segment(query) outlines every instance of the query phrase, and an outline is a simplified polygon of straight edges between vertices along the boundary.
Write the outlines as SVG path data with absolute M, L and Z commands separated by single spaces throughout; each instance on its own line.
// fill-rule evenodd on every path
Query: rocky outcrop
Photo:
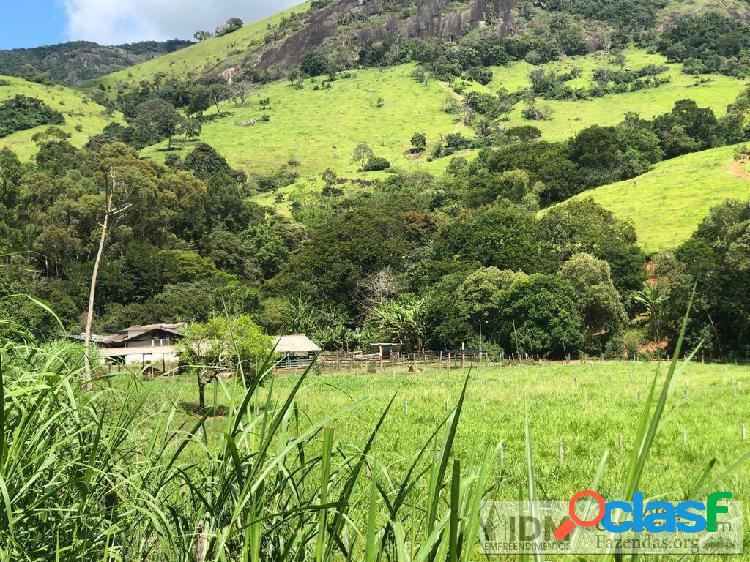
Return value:
M 458 11 L 452 8 L 450 0 L 417 0 L 417 14 L 402 20 L 392 8 L 401 3 L 404 7 L 415 4 L 413 1 L 375 0 L 337 0 L 330 5 L 311 14 L 306 24 L 299 30 L 265 51 L 252 64 L 257 67 L 266 68 L 275 65 L 283 67 L 298 64 L 304 53 L 322 45 L 325 40 L 336 35 L 340 29 L 340 23 L 349 14 L 356 14 L 368 20 L 383 19 L 383 15 L 392 14 L 383 21 L 360 27 L 355 33 L 360 40 L 376 40 L 397 34 L 407 37 L 441 37 L 450 41 L 477 27 L 490 27 L 503 36 L 507 34 L 511 21 L 511 13 L 516 0 L 473 0 L 467 9 Z

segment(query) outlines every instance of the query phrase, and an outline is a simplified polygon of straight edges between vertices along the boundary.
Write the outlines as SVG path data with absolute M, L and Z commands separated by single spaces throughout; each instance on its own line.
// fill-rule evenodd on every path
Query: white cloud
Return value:
M 104 44 L 119 44 L 147 40 L 163 40 L 175 38 L 192 38 L 193 33 L 200 29 L 212 30 L 231 17 L 239 17 L 248 22 L 257 20 L 296 4 L 302 0 L 62 0 L 67 16 L 67 34 L 70 40 L 89 40 Z

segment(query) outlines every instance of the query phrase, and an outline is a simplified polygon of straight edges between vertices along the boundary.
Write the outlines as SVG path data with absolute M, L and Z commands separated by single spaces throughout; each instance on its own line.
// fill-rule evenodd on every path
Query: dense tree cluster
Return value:
M 53 131 L 38 137 L 39 153 L 34 163 L 24 164 L 8 149 L 0 153 L 0 310 L 4 326 L 21 326 L 41 337 L 57 331 L 41 308 L 19 297 L 1 300 L 6 295 L 30 294 L 51 303 L 69 330 L 79 330 L 104 209 L 105 189 L 111 189 L 117 207 L 126 209 L 112 223 L 96 296 L 96 330 L 107 331 L 137 323 L 180 320 L 208 321 L 218 313 L 248 314 L 267 331 L 305 331 L 328 349 L 363 347 L 376 340 L 398 340 L 408 349 L 455 349 L 463 343 L 499 351 L 556 357 L 581 353 L 620 355 L 629 345 L 627 329 L 635 319 L 648 319 L 644 329 L 652 339 L 671 339 L 694 282 L 699 281 L 699 296 L 690 339 L 709 337 L 714 354 L 745 354 L 750 315 L 743 305 L 748 289 L 745 247 L 750 216 L 747 204 L 731 203 L 714 212 L 692 239 L 672 255 L 659 256 L 654 265 L 656 284 L 646 285 L 646 258 L 637 245 L 634 228 L 589 199 L 573 200 L 538 213 L 540 198 L 549 186 L 571 174 L 585 182 L 596 160 L 617 171 L 618 160 L 612 149 L 626 141 L 594 129 L 568 146 L 528 141 L 517 150 L 484 153 L 475 165 L 456 158 L 441 179 L 425 174 L 392 174 L 364 193 L 322 196 L 294 209 L 296 224 L 248 202 L 252 183 L 206 144 L 200 144 L 183 159 L 171 158 L 167 167 L 140 159 L 134 150 L 118 142 L 78 150 Z M 658 135 L 651 131 L 650 143 L 637 142 L 632 146 L 659 148 Z M 373 156 L 361 148 L 365 162 Z
M 684 62 L 685 72 L 698 73 L 721 73 L 739 77 L 746 77 L 750 72 L 750 27 L 737 19 L 728 17 L 718 13 L 711 12 L 693 15 L 686 15 L 679 18 L 660 35 L 657 44 L 659 51 L 673 61 Z
M 46 103 L 39 99 L 22 95 L 17 95 L 0 103 L 0 138 L 7 136 L 17 131 L 31 129 L 41 125 L 56 125 L 65 123 L 62 113 L 49 107 Z
M 726 144 L 736 143 L 749 139 L 744 117 L 748 108 L 747 94 L 742 94 L 726 117 L 718 119 L 711 109 L 698 107 L 693 100 L 682 100 L 677 102 L 671 112 L 658 116 L 650 121 L 640 119 L 636 114 L 629 114 L 620 125 L 606 127 L 595 125 L 583 130 L 568 141 L 560 143 L 533 140 L 533 135 L 526 136 L 534 142 L 513 141 L 506 136 L 499 141 L 509 145 L 498 149 L 485 149 L 471 165 L 472 171 L 486 170 L 492 173 L 501 173 L 513 170 L 526 170 L 532 181 L 541 182 L 540 201 L 543 206 L 562 201 L 582 191 L 605 184 L 635 177 L 644 173 L 654 164 L 665 159 Z M 479 138 L 471 140 L 473 146 L 489 146 L 497 143 L 498 138 Z
M 178 319 L 204 320 L 217 310 L 256 311 L 260 305 L 258 287 L 275 274 L 279 266 L 303 239 L 299 228 L 248 202 L 250 192 L 245 175 L 232 170 L 212 148 L 200 144 L 188 157 L 168 168 L 140 159 L 135 151 L 121 144 L 107 144 L 96 150 L 78 150 L 59 138 L 42 138 L 35 164 L 23 164 L 7 149 L 0 154 L 0 223 L 3 263 L 0 267 L 0 294 L 29 293 L 51 302 L 66 324 L 75 328 L 83 311 L 104 209 L 105 188 L 113 189 L 116 207 L 127 209 L 110 226 L 108 250 L 99 275 L 97 311 L 99 329 L 119 329 L 131 323 Z M 27 309 L 4 303 L 2 311 L 34 331 L 43 333 L 55 326 L 42 316 L 26 319 Z

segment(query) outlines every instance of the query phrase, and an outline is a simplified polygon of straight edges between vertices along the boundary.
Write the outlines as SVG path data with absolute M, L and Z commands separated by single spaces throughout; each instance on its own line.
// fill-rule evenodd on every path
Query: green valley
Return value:
M 750 0 L 311 0 L 266 17 L 298 0 L 246 2 L 121 2 L 38 0 L 46 8 L 30 19 L 11 2 L 0 52 L 0 71 L 25 79 L 0 77 L 0 556 L 0 561 L 285 562 L 439 562 L 612 560 L 733 560 L 750 546 L 735 524 L 750 515 L 747 421 L 750 386 Z M 604 505 L 594 530 L 567 529 L 569 500 L 582 515 L 581 493 Z M 519 502 L 497 510 L 494 500 Z

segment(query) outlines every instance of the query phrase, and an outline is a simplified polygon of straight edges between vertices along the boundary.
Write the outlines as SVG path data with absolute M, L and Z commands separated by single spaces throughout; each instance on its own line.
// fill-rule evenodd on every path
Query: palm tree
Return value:
M 652 285 L 647 282 L 645 282 L 642 290 L 635 293 L 634 300 L 638 303 L 644 306 L 648 320 L 648 327 L 650 332 L 655 335 L 656 341 L 661 341 L 660 332 L 662 321 L 663 308 L 668 299 L 668 293 L 657 284 Z

